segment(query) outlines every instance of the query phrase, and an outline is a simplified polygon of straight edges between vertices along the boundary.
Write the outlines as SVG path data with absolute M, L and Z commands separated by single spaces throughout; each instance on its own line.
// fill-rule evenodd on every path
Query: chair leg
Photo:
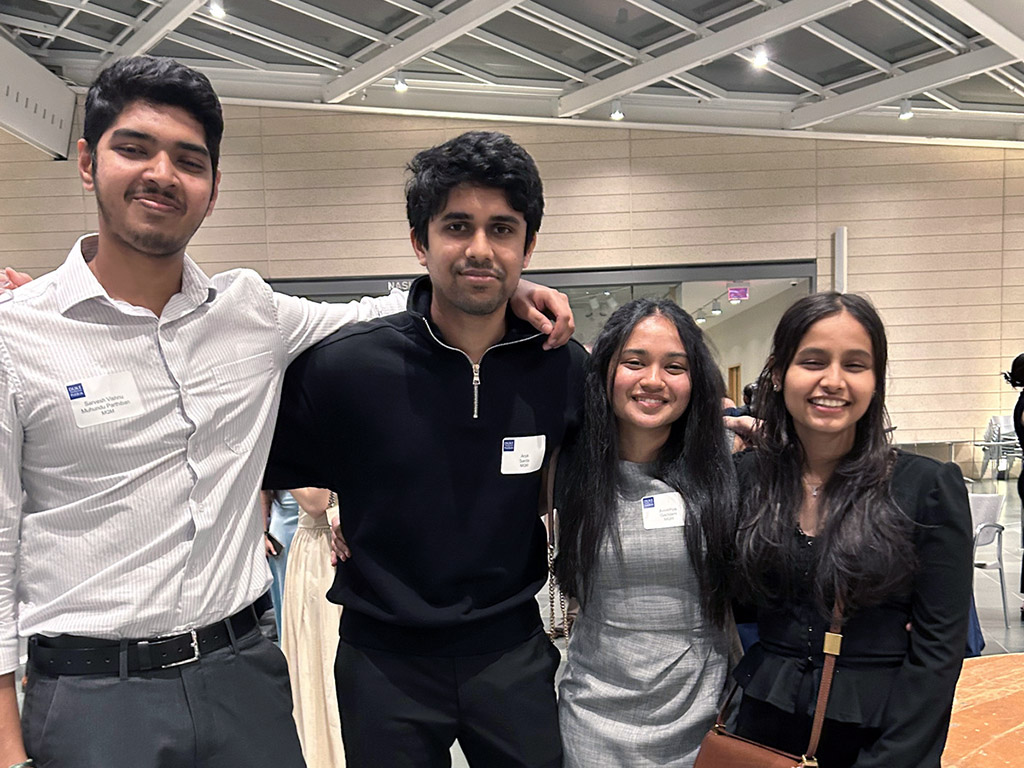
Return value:
M 1000 584 L 1000 589 L 1003 607 L 1004 617 L 1004 623 L 1007 629 L 1009 629 L 1008 610 L 1007 597 L 1005 581 L 1005 571 L 1003 562 L 1002 547 L 1002 531 L 997 531 L 997 556 Z

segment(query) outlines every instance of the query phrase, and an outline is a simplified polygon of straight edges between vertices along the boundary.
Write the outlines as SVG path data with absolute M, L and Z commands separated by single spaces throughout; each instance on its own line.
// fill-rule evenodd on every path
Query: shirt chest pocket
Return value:
M 211 371 L 215 389 L 212 399 L 214 406 L 211 422 L 212 427 L 232 451 L 242 454 L 251 450 L 259 435 L 268 416 L 276 388 L 274 358 L 270 352 L 266 352 L 215 367 Z

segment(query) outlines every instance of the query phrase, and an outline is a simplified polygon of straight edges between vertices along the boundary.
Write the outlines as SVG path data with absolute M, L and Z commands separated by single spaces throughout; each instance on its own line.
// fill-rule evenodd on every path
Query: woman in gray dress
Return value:
M 616 310 L 595 343 L 586 380 L 586 410 L 581 430 L 560 461 L 558 489 L 561 550 L 555 568 L 562 589 L 578 598 L 582 607 L 569 644 L 567 671 L 560 686 L 559 712 L 566 767 L 691 766 L 702 738 L 712 723 L 727 673 L 729 606 L 725 587 L 733 543 L 735 498 L 734 476 L 720 415 L 722 379 L 700 331 L 690 316 L 671 301 L 638 299 Z

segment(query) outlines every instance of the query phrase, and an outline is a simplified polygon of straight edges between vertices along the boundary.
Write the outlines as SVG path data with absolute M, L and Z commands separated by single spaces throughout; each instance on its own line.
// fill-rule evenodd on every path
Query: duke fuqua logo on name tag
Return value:
M 143 412 L 141 399 L 132 373 L 128 371 L 102 375 L 67 384 L 65 386 L 76 425 L 81 429 L 139 415 Z
M 505 475 L 530 473 L 540 470 L 544 462 L 546 443 L 546 435 L 541 434 L 532 436 L 508 437 L 503 438 L 501 442 L 501 474 Z
M 644 528 L 648 530 L 672 527 L 680 527 L 685 525 L 685 509 L 681 495 L 676 492 L 667 492 L 644 497 L 641 500 L 641 504 Z

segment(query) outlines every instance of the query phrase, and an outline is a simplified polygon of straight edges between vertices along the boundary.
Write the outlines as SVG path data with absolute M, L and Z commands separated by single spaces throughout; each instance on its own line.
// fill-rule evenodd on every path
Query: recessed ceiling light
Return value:
M 752 66 L 759 68 L 765 68 L 769 63 L 769 58 L 767 48 L 763 45 L 758 45 L 754 50 L 754 56 L 752 62 Z
M 396 71 L 394 82 L 394 90 L 399 93 L 405 93 L 409 88 L 408 84 L 404 77 L 403 73 L 400 71 Z
M 914 117 L 914 113 L 909 99 L 903 99 L 900 103 L 900 109 L 898 117 L 901 120 L 908 120 Z

